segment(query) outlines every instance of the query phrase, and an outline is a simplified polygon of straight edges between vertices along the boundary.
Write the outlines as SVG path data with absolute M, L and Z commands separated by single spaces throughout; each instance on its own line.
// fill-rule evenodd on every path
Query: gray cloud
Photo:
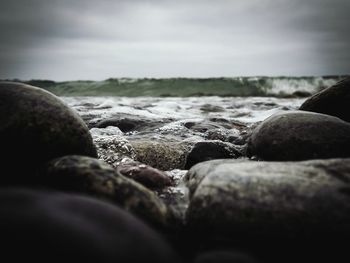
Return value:
M 1 32 L 0 51 L 0 78 L 43 78 L 59 80 L 70 79 L 100 79 L 123 76 L 140 77 L 167 77 L 176 76 L 197 77 L 251 75 L 309 75 L 342 74 L 350 73 L 350 35 L 348 34 L 350 2 L 346 0 L 221 0 L 216 1 L 204 0 L 143 0 L 124 1 L 102 0 L 77 0 L 73 1 L 63 0 L 3 0 L 0 9 L 0 28 Z

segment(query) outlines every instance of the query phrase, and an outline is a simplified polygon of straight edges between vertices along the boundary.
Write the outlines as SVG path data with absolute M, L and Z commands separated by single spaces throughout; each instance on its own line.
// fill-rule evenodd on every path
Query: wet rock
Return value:
M 122 163 L 116 168 L 118 172 L 127 177 L 132 179 L 145 186 L 152 189 L 157 188 L 155 189 L 160 189 L 169 186 L 173 185 L 173 183 L 169 176 L 164 172 L 144 164 L 137 162 L 132 162 L 128 163 Z
M 196 143 L 191 151 L 188 155 L 186 161 L 185 169 L 189 169 L 196 164 L 202 162 L 215 159 L 222 159 L 237 158 L 241 156 L 241 154 L 237 148 L 232 144 L 219 141 L 205 141 Z
M 83 193 L 110 201 L 119 205 L 127 210 L 156 225 L 166 225 L 171 215 L 164 203 L 152 192 L 133 180 L 127 178 L 117 172 L 111 167 L 99 160 L 91 158 L 79 156 L 65 156 L 51 161 L 41 172 L 39 177 L 41 184 L 49 188 L 74 193 Z
M 4 154 L 0 162 L 3 170 L 11 170 L 11 174 L 16 175 L 7 177 L 3 179 L 1 184 L 22 184 L 31 180 L 29 174 L 46 162 L 51 159 L 65 155 L 76 154 L 96 157 L 97 154 L 87 127 L 81 118 L 58 98 L 50 93 L 41 89 L 35 87 L 17 83 L 0 82 L 0 135 L 3 139 L 1 148 Z
M 95 123 L 95 119 L 100 117 L 100 115 L 99 114 L 83 113 L 80 110 L 79 114 L 83 121 L 85 122 L 89 129 L 95 126 L 94 123 Z
M 56 192 L 36 191 L 21 189 L 9 189 L 0 191 L 0 214 L 1 222 L 0 226 L 2 249 L 2 256 L 14 262 L 30 261 L 37 262 L 79 262 L 83 261 L 88 262 L 179 262 L 177 257 L 164 239 L 140 220 L 116 206 L 87 197 Z
M 111 126 L 109 126 L 105 128 L 94 128 L 90 129 L 90 132 L 93 137 L 110 136 L 115 136 L 113 135 L 119 136 L 123 136 L 123 132 L 117 127 Z
M 342 119 L 345 121 L 350 122 L 350 79 L 349 77 L 339 82 L 335 85 L 321 91 L 317 93 L 305 101 L 300 108 L 300 110 L 315 112 L 321 113 L 334 116 Z
M 153 167 L 164 171 L 176 169 L 182 169 L 185 167 L 186 157 L 191 148 L 191 144 L 189 143 L 173 141 L 166 141 L 146 140 L 139 139 L 141 140 L 137 140 L 131 141 L 131 144 L 135 150 L 136 156 L 135 160 Z
M 114 126 L 119 128 L 124 133 L 136 131 L 151 131 L 160 127 L 163 125 L 172 121 L 172 119 L 152 119 L 139 116 L 135 115 L 125 114 L 119 114 L 119 115 L 106 119 L 100 121 L 96 123 L 95 127 L 98 128 L 105 128 L 109 126 Z
M 226 110 L 223 107 L 215 105 L 208 104 L 204 104 L 204 105 L 200 107 L 200 111 L 201 110 L 204 112 L 222 112 Z
M 232 130 L 226 129 L 224 129 L 220 128 L 222 129 L 218 129 L 208 130 L 208 131 L 204 133 L 204 138 L 208 140 L 219 140 L 225 142 L 232 142 L 236 141 L 239 137 L 239 133 L 237 130 L 231 129 Z
M 189 129 L 193 131 L 203 133 L 212 130 L 225 128 L 225 129 L 230 128 L 232 127 L 228 124 L 224 124 L 224 125 L 212 122 L 204 121 L 200 122 L 188 122 L 184 123 L 184 126 Z
M 253 247 L 253 240 L 257 241 L 256 245 L 261 246 L 260 240 L 269 240 L 273 238 L 278 244 L 278 239 L 296 239 L 301 241 L 305 238 L 310 238 L 316 241 L 321 237 L 323 242 L 333 242 L 335 237 L 339 241 L 343 237 L 350 238 L 350 159 L 330 159 L 299 162 L 262 162 L 227 160 L 217 160 L 198 164 L 191 169 L 186 176 L 187 184 L 190 190 L 190 204 L 187 214 L 187 220 L 190 229 L 198 233 L 204 233 L 200 238 L 209 239 L 223 237 L 233 240 L 246 241 Z M 297 240 L 294 244 L 298 244 Z
M 312 95 L 310 92 L 306 91 L 296 91 L 294 92 L 293 92 L 292 96 L 300 98 L 304 98 L 308 97 Z
M 281 113 L 272 116 L 261 123 L 253 132 L 249 140 L 247 152 L 249 156 L 256 156 L 261 159 L 266 160 L 294 160 L 321 159 L 342 157 L 346 157 L 350 156 L 350 124 L 332 116 L 322 114 L 300 111 L 291 111 L 293 112 Z
M 184 181 L 189 191 L 189 196 L 192 197 L 195 191 L 202 181 L 210 172 L 214 166 L 216 170 L 221 168 L 218 166 L 226 161 L 222 159 L 218 159 L 216 160 L 211 160 L 204 162 L 199 163 L 191 168 L 187 173 L 184 178 Z M 238 163 L 245 162 L 248 160 L 246 159 L 229 159 L 231 160 L 227 160 L 227 161 L 230 165 L 233 164 Z
M 114 167 L 116 167 L 125 159 L 136 159 L 136 153 L 133 147 L 130 143 L 125 137 L 108 135 L 109 136 L 94 136 L 94 142 L 96 146 L 98 154 L 99 159 L 104 161 Z
M 145 123 L 143 120 L 134 118 L 133 119 L 129 118 L 126 118 L 115 117 L 107 119 L 106 119 L 99 122 L 96 125 L 97 128 L 105 128 L 109 126 L 115 126 L 119 128 L 122 132 L 129 132 L 137 129 L 137 127 L 139 127 Z
M 209 122 L 210 121 L 218 123 L 227 124 L 231 122 L 228 120 L 228 119 L 216 117 L 211 117 L 213 118 L 209 118 Z

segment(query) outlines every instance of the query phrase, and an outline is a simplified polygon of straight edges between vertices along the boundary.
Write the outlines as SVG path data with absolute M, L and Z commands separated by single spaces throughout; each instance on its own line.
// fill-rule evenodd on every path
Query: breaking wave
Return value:
M 109 79 L 102 81 L 79 81 L 59 82 L 36 80 L 26 81 L 25 83 L 41 87 L 59 96 L 98 96 L 153 97 L 180 97 L 203 96 L 238 96 L 242 97 L 255 96 L 290 97 L 306 97 L 325 88 L 333 85 L 346 76 L 329 76 L 325 77 L 246 77 L 224 78 L 208 78 L 204 79 L 192 78 L 179 78 L 157 79 L 148 78 L 138 79 L 125 78 Z

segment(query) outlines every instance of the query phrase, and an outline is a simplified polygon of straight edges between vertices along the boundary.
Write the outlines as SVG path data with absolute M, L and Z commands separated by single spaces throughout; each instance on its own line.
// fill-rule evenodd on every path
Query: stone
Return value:
M 144 164 L 137 162 L 130 162 L 128 163 L 122 163 L 116 168 L 118 172 L 127 177 L 134 180 L 139 183 L 149 188 L 154 189 L 161 189 L 168 186 L 172 186 L 174 184 L 170 178 L 165 172 Z
M 191 169 L 186 176 L 186 183 L 190 190 L 190 203 L 187 213 L 187 219 L 188 227 L 195 233 L 203 233 L 199 238 L 203 239 L 226 238 L 233 240 L 239 240 L 240 244 L 247 242 L 252 248 L 256 239 L 256 246 L 261 246 L 260 240 L 284 240 L 293 239 L 295 244 L 302 241 L 306 238 L 330 244 L 336 240 L 349 239 L 350 235 L 350 159 L 329 159 L 298 162 L 263 162 L 228 160 L 220 160 L 210 161 L 198 164 Z
M 94 142 L 96 146 L 98 154 L 98 158 L 102 160 L 110 165 L 115 168 L 125 159 L 136 159 L 136 153 L 133 147 L 130 143 L 125 137 L 118 135 L 112 135 L 98 136 L 98 135 L 93 137 Z
M 310 92 L 301 90 L 300 91 L 296 91 L 292 93 L 292 96 L 295 97 L 300 98 L 304 98 L 308 97 L 312 95 Z
M 187 128 L 193 131 L 203 133 L 212 130 L 220 129 L 225 128 L 227 129 L 232 127 L 230 125 L 225 123 L 223 124 L 220 123 L 220 124 L 213 122 L 207 121 L 204 121 L 200 122 L 185 122 L 184 125 Z
M 217 105 L 205 104 L 200 107 L 200 109 L 201 111 L 206 112 L 223 112 L 226 110 L 222 107 Z
M 315 112 L 334 116 L 344 120 L 345 121 L 350 122 L 350 77 L 348 77 L 334 85 L 315 94 L 304 102 L 301 106 L 300 110 Z
M 50 161 L 41 172 L 38 181 L 44 186 L 48 188 L 63 191 L 70 193 L 80 193 L 90 195 L 116 204 L 149 222 L 157 226 L 166 226 L 170 221 L 172 216 L 171 212 L 167 207 L 154 193 L 133 180 L 129 179 L 118 173 L 110 166 L 99 160 L 87 157 L 79 156 L 66 156 Z
M 105 128 L 109 126 L 115 126 L 119 128 L 122 132 L 128 132 L 136 130 L 139 127 L 145 124 L 145 121 L 144 121 L 140 119 L 123 118 L 117 117 L 111 117 L 113 118 L 106 119 L 99 122 L 96 125 L 97 128 Z
M 292 112 L 278 113 L 268 118 L 255 128 L 248 141 L 247 152 L 248 156 L 255 156 L 262 160 L 279 161 L 292 161 L 314 159 L 320 159 L 335 158 L 350 157 L 350 124 L 332 116 L 322 114 L 300 111 L 290 111 Z
M 148 118 L 143 117 L 145 116 L 140 116 L 123 113 L 120 113 L 110 118 L 104 119 L 97 122 L 93 127 L 100 128 L 105 128 L 109 126 L 113 126 L 118 127 L 121 131 L 125 133 L 139 131 L 152 131 L 174 120 L 167 118 L 162 119 Z
M 157 169 L 165 171 L 176 169 L 184 169 L 187 155 L 191 148 L 190 143 L 183 143 L 175 141 L 159 141 L 153 140 L 137 139 L 130 142 L 133 147 L 135 151 L 136 156 L 135 160 L 148 165 Z
M 117 127 L 112 126 L 108 126 L 105 128 L 91 128 L 90 131 L 91 135 L 96 138 L 100 137 L 111 136 L 123 136 L 123 132 Z
M 185 169 L 189 169 L 196 164 L 202 162 L 215 159 L 222 159 L 237 158 L 241 155 L 235 146 L 229 143 L 224 142 L 220 141 L 205 141 L 196 143 L 191 151 L 188 155 L 186 161 Z
M 87 127 L 83 120 L 71 109 L 67 106 L 57 97 L 50 93 L 39 88 L 23 84 L 8 82 L 0 82 L 0 136 L 3 140 L 1 145 L 3 154 L 0 162 L 3 170 L 10 170 L 12 176 L 2 178 L 1 184 L 25 184 L 31 181 L 31 176 L 37 168 L 51 159 L 70 154 L 75 154 L 96 157 L 97 155 L 91 136 Z
M 137 218 L 116 206 L 88 197 L 49 191 L 39 191 L 12 188 L 0 191 L 0 216 L 1 220 L 0 229 L 1 234 L 0 239 L 2 246 L 2 256 L 14 262 L 26 261 L 35 262 L 104 262 L 179 262 L 179 259 L 167 242 L 157 233 Z

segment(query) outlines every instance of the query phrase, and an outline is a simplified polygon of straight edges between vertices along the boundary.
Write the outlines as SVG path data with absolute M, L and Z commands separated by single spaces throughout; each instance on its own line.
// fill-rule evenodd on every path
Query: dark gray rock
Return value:
M 266 160 L 297 160 L 318 159 L 335 158 L 350 157 L 350 124 L 332 116 L 322 114 L 300 111 L 293 111 L 285 113 L 279 113 L 268 118 L 255 128 L 249 139 L 247 151 L 248 156 L 256 156 L 261 159 Z
M 186 161 L 185 169 L 189 169 L 196 164 L 202 162 L 215 159 L 222 159 L 237 158 L 241 156 L 241 154 L 237 148 L 232 144 L 219 141 L 205 141 L 196 143 L 191 151 L 188 155 Z
M 301 242 L 305 237 L 317 240 L 321 237 L 321 242 L 333 242 L 335 237 L 340 241 L 342 236 L 349 238 L 350 234 L 350 159 L 331 159 L 300 162 L 262 162 L 227 160 L 220 160 L 210 161 L 196 165 L 186 175 L 187 184 L 190 190 L 190 203 L 187 213 L 187 221 L 190 229 L 197 233 L 204 233 L 200 238 L 207 239 L 218 237 L 251 242 L 255 240 L 273 240 L 297 238 Z
M 200 109 L 201 111 L 206 112 L 223 112 L 226 110 L 222 107 L 217 105 L 205 104 L 200 107 Z
M 165 172 L 144 164 L 137 162 L 128 162 L 126 163 L 122 163 L 116 168 L 118 172 L 127 177 L 134 180 L 143 185 L 149 188 L 154 189 L 161 189 L 174 184 L 171 179 Z
M 193 131 L 203 133 L 212 130 L 220 129 L 225 128 L 231 128 L 231 126 L 230 125 L 226 123 L 222 124 L 223 123 L 217 123 L 209 121 L 204 121 L 200 122 L 188 122 L 184 123 L 184 126 L 189 129 Z
M 124 133 L 136 131 L 152 131 L 172 121 L 172 119 L 150 119 L 152 118 L 145 119 L 145 117 L 141 117 L 136 115 L 124 114 L 119 114 L 115 116 L 107 119 L 104 119 L 98 122 L 94 125 L 94 127 L 99 128 L 105 128 L 109 126 L 114 126 L 119 128 Z
M 306 91 L 299 90 L 301 91 L 297 91 L 293 92 L 292 96 L 300 98 L 304 98 L 308 97 L 312 95 L 310 92 Z
M 96 125 L 97 128 L 105 128 L 109 126 L 115 126 L 119 128 L 122 132 L 128 132 L 136 130 L 139 127 L 145 124 L 145 121 L 140 119 L 133 118 L 129 118 L 111 117 L 113 118 L 106 119 L 99 122 Z
M 171 218 L 171 213 L 166 206 L 154 193 L 133 180 L 127 178 L 117 172 L 111 167 L 99 160 L 87 157 L 79 156 L 66 156 L 51 161 L 41 172 L 40 178 L 39 182 L 46 187 L 71 193 L 82 193 L 106 200 L 119 205 L 125 209 L 158 226 L 166 226 L 169 222 Z
M 12 175 L 2 179 L 0 184 L 23 184 L 31 181 L 30 174 L 37 168 L 44 163 L 54 158 L 71 154 L 76 154 L 96 157 L 97 154 L 87 127 L 81 118 L 58 98 L 50 93 L 41 89 L 35 87 L 17 83 L 0 82 L 0 136 L 3 140 L 1 146 L 3 155 L 0 161 L 3 170 L 10 170 Z
M 334 85 L 317 93 L 305 101 L 300 108 L 300 110 L 315 112 L 331 115 L 342 119 L 345 121 L 350 122 L 350 76 Z
M 91 198 L 54 192 L 38 191 L 19 189 L 0 190 L 0 216 L 1 220 L 0 229 L 1 234 L 0 239 L 2 246 L 2 256 L 14 262 L 28 261 L 33 262 L 109 262 L 179 262 L 177 257 L 164 239 L 137 218 L 115 206 Z
M 208 130 L 204 135 L 205 139 L 210 140 L 217 140 L 225 142 L 232 142 L 237 140 L 239 136 L 236 132 L 232 132 L 231 130 L 225 129 L 216 129 L 212 130 Z

